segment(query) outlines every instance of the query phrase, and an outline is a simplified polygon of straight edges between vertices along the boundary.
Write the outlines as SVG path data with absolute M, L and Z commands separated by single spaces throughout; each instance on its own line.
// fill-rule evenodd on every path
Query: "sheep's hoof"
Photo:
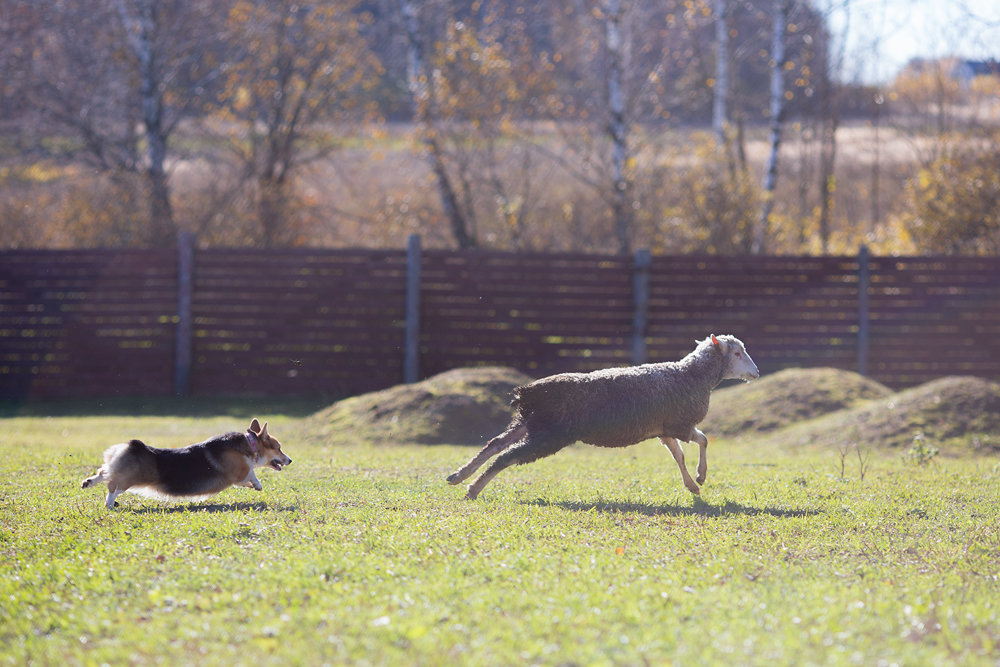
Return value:
M 706 475 L 702 474 L 699 474 L 696 478 L 696 480 L 697 484 L 702 485 L 704 484 L 706 479 Z
M 470 487 L 467 492 L 465 496 L 465 500 L 474 500 L 478 497 L 478 492 L 471 487 Z
M 454 472 L 446 478 L 449 484 L 456 485 L 462 481 L 460 476 L 458 472 Z
M 697 494 L 696 495 L 700 494 L 700 489 L 697 485 L 697 484 L 692 483 L 691 485 L 687 486 L 688 490 L 693 494 Z

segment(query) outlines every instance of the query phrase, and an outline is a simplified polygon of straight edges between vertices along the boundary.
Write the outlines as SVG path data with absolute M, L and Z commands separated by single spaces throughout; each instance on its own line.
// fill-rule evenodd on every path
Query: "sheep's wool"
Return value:
M 601 370 L 588 373 L 566 373 L 547 377 L 515 389 L 514 408 L 530 432 L 560 433 L 570 442 L 579 440 L 593 445 L 609 447 L 627 446 L 658 435 L 687 440 L 693 428 L 707 415 L 711 391 L 726 374 L 728 357 L 706 339 L 680 361 Z M 739 340 L 731 336 L 720 336 L 720 342 L 742 346 Z

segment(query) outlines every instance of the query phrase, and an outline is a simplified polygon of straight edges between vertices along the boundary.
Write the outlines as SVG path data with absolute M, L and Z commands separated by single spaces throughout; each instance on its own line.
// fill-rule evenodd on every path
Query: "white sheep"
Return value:
M 679 467 L 685 486 L 696 495 L 707 476 L 707 437 L 696 427 L 708 412 L 711 390 L 725 379 L 751 380 L 759 377 L 759 371 L 740 340 L 732 335 L 711 335 L 680 361 L 601 370 L 588 373 L 561 373 L 515 388 L 512 404 L 514 415 L 508 427 L 484 446 L 468 463 L 446 478 L 453 485 L 463 482 L 495 454 L 501 453 L 468 488 L 466 499 L 475 499 L 485 486 L 502 470 L 511 465 L 528 463 L 552 454 L 577 441 L 603 447 L 625 447 L 656 436 L 669 449 Z M 683 451 L 677 440 L 699 443 L 700 449 L 697 483 L 690 475 L 685 465 Z

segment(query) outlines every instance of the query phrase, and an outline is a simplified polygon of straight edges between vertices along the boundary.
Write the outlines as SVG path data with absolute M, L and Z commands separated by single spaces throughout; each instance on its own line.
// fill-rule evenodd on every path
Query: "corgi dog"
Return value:
M 253 419 L 248 430 L 242 433 L 234 432 L 220 435 L 200 443 L 177 449 L 161 449 L 148 446 L 138 440 L 112 446 L 105 451 L 103 464 L 95 474 L 82 482 L 83 489 L 105 482 L 109 485 L 105 505 L 112 510 L 118 495 L 126 491 L 161 499 L 184 497 L 194 499 L 207 497 L 235 485 L 262 490 L 262 486 L 255 473 L 255 468 L 267 466 L 279 471 L 293 461 L 281 451 L 281 443 L 268 434 L 266 421 L 262 427 L 257 419 Z

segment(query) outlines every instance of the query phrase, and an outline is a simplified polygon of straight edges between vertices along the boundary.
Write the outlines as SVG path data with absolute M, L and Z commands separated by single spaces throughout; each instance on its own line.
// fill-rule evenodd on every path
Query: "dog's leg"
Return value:
M 258 491 L 262 491 L 262 485 L 255 473 L 255 469 L 251 469 L 247 478 L 243 485 L 254 489 Z
M 113 510 L 115 506 L 115 502 L 117 497 L 124 490 L 111 490 L 109 486 L 109 491 L 106 500 L 106 506 L 108 510 Z
M 94 475 L 84 480 L 81 485 L 81 488 L 88 488 L 97 484 L 104 482 L 108 480 L 104 466 L 102 466 Z

